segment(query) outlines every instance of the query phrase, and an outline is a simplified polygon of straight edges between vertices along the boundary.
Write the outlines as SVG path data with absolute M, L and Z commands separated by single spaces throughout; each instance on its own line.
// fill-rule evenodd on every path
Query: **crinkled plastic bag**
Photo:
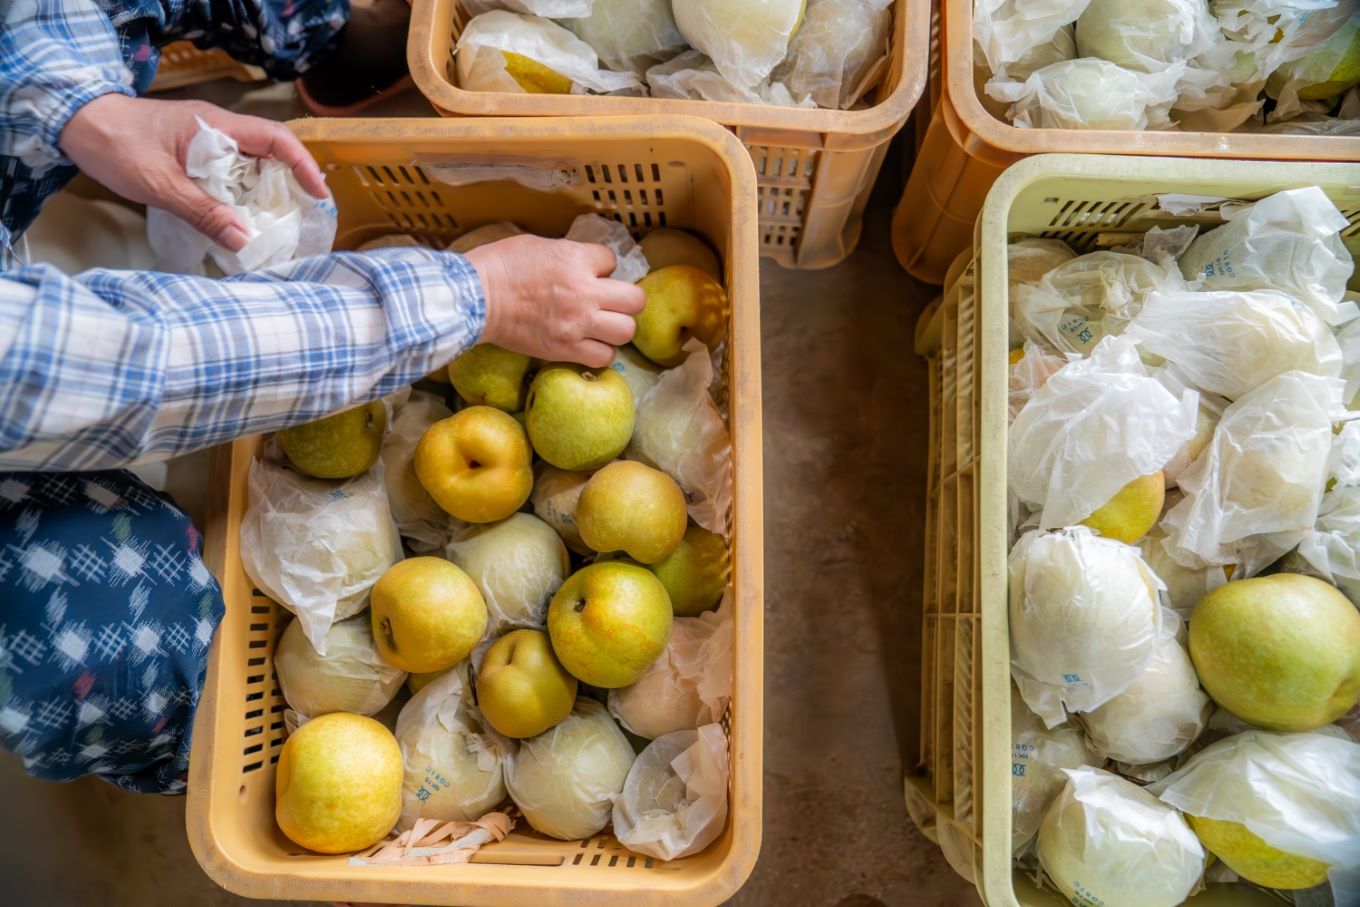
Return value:
M 448 545 L 447 558 L 466 572 L 483 595 L 489 616 L 488 634 L 497 637 L 512 628 L 543 627 L 551 599 L 570 573 L 570 560 L 566 547 L 555 529 L 537 517 L 524 513 L 515 513 L 505 520 L 489 524 L 468 526 Z
M 678 617 L 674 619 L 670 638 L 661 656 L 630 686 L 609 691 L 608 710 L 626 729 L 643 738 L 655 739 L 675 731 L 688 730 L 719 721 L 726 711 L 732 694 L 733 660 L 732 595 L 729 589 L 717 612 L 706 612 L 696 617 Z
M 1201 393 L 1199 397 L 1196 420 L 1196 433 L 1163 468 L 1166 489 L 1170 489 L 1177 486 L 1180 476 L 1200 455 L 1211 441 L 1228 401 L 1216 395 Z M 1157 371 L 1157 377 L 1175 394 L 1182 393 L 1186 385 L 1179 376 L 1167 369 Z
M 1320 732 L 1284 733 L 1249 730 L 1208 746 L 1172 775 L 1148 789 L 1166 802 L 1190 816 L 1240 823 L 1268 844 L 1287 853 L 1315 859 L 1339 869 L 1360 870 L 1360 745 L 1343 736 Z M 1354 901 L 1336 900 L 1337 905 Z
M 1304 102 L 1337 96 L 1355 85 L 1360 79 L 1355 60 L 1355 44 L 1360 38 L 1360 6 L 1327 40 L 1316 46 L 1303 56 L 1287 62 L 1275 70 L 1267 80 L 1266 90 L 1268 95 L 1278 101 L 1277 110 L 1284 113 L 1301 110 Z
M 702 851 L 718 837 L 726 821 L 728 792 L 728 749 L 726 736 L 720 724 L 708 724 L 696 730 L 677 731 L 653 741 L 636 759 L 613 809 L 614 834 L 620 843 L 631 850 L 663 860 L 679 859 Z
M 148 240 L 162 271 L 202 275 L 205 255 L 227 276 L 277 266 L 296 259 L 329 252 L 334 241 L 338 213 L 332 198 L 315 199 L 300 186 L 287 165 L 279 161 L 242 155 L 235 140 L 196 117 L 199 129 L 186 148 L 185 172 L 207 195 L 230 206 L 243 224 L 249 242 L 235 254 L 202 235 L 177 216 L 155 207 L 147 209 Z
M 562 23 L 594 49 L 605 66 L 616 71 L 634 71 L 640 75 L 650 66 L 671 56 L 688 46 L 675 23 L 670 0 L 593 0 L 593 10 L 589 16 L 567 20 Z
M 1012 349 L 1021 346 L 1025 339 L 1015 312 L 1019 287 L 1036 284 L 1048 273 L 1060 265 L 1076 257 L 1076 253 L 1062 240 L 1027 238 L 1010 243 L 1007 248 L 1008 310 L 1010 314 L 1009 342 Z
M 1147 371 L 1133 343 L 1123 337 L 1107 337 L 1097 345 L 1088 358 L 1069 362 L 1049 378 L 1014 419 L 1009 435 L 1009 485 L 1019 498 L 1041 509 L 1040 528 L 1074 525 L 1100 508 L 1131 480 L 1158 472 L 1196 432 L 1197 395 L 1188 389 L 1178 399 Z
M 992 81 L 987 86 L 988 96 L 1013 105 L 1008 112 L 1014 125 L 1028 128 L 1090 129 L 1124 130 L 1167 129 L 1171 127 L 1168 111 L 1177 98 L 1176 86 L 1185 68 L 1185 64 L 1175 64 L 1155 73 L 1134 72 L 1095 57 L 1056 62 L 1033 72 L 1024 82 Z
M 1189 620 L 1197 603 L 1210 592 L 1227 583 L 1227 578 L 1223 567 L 1219 565 L 1201 565 L 1189 566 L 1178 562 L 1166 548 L 1166 527 L 1159 523 L 1140 540 L 1138 545 L 1145 562 L 1166 587 L 1163 593 L 1163 602 L 1182 619 Z M 1168 511 L 1183 498 L 1176 490 L 1167 493 Z
M 1037 391 L 1047 380 L 1067 363 L 1067 358 L 1046 352 L 1039 344 L 1027 340 L 1021 350 L 1022 356 L 1009 367 L 1008 418 L 1012 422 Z
M 1302 562 L 1300 571 L 1316 575 L 1334 584 L 1353 602 L 1360 603 L 1360 486 L 1354 483 L 1355 476 L 1351 474 L 1349 484 L 1338 483 L 1323 496 L 1315 525 L 1298 544 L 1296 555 Z M 1360 423 L 1349 422 L 1342 434 L 1350 429 L 1354 438 Z M 1356 465 L 1352 463 L 1347 466 L 1347 473 Z
M 1186 498 L 1165 516 L 1168 549 L 1176 560 L 1191 566 L 1239 564 L 1236 579 L 1254 575 L 1300 542 L 1313 527 L 1321 501 L 1332 440 L 1332 421 L 1340 411 L 1341 381 L 1300 372 L 1291 372 L 1275 377 L 1227 407 L 1208 448 L 1178 479 Z
M 425 553 L 442 549 L 452 536 L 453 526 L 450 516 L 435 503 L 417 477 L 412 466 L 416 447 L 425 433 L 434 423 L 451 416 L 452 412 L 437 395 L 413 390 L 408 400 L 395 408 L 395 415 L 389 422 L 389 430 L 383 441 L 380 457 L 391 512 L 400 534 L 414 553 Z
M 403 708 L 397 720 L 395 735 L 400 745 L 405 769 L 400 829 L 411 828 L 417 819 L 474 821 L 495 808 L 505 797 L 504 763 L 515 745 L 485 726 L 466 689 L 463 679 L 469 666 L 464 662 L 421 689 Z
M 1157 292 L 1181 291 L 1185 285 L 1173 261 L 1160 264 L 1137 255 L 1110 251 L 1099 251 L 1077 257 L 1056 266 L 1035 283 L 1016 286 L 1012 298 L 1012 331 L 1057 351 L 1087 355 L 1103 337 L 1118 334 L 1138 315 L 1149 296 Z
M 1247 289 L 1271 287 L 1284 291 L 1310 307 L 1327 324 L 1336 325 L 1356 317 L 1356 304 L 1342 300 L 1355 264 L 1338 234 L 1348 223 L 1327 195 L 1316 186 L 1279 192 L 1233 214 L 1226 224 L 1199 237 L 1181 258 L 1180 265 L 1187 279 L 1200 279 L 1204 289 Z
M 1356 8 L 1354 0 L 1219 0 L 1214 0 L 1213 11 L 1233 53 L 1232 76 L 1235 83 L 1248 85 L 1253 92 L 1259 92 L 1264 86 L 1268 76 L 1283 64 L 1303 56 L 1321 45 L 1338 30 Z
M 810 0 L 803 22 L 791 42 L 787 57 L 773 72 L 772 79 L 785 83 L 795 98 L 811 98 L 820 108 L 849 109 L 870 87 L 875 72 L 887 57 L 893 0 Z
M 367 605 L 371 588 L 388 568 L 403 558 L 400 538 L 390 513 L 386 490 L 377 467 L 339 485 L 302 476 L 285 467 L 257 460 L 251 465 L 248 481 L 250 503 L 241 524 L 240 546 L 243 567 L 257 588 L 296 615 L 306 636 L 320 655 L 326 655 L 325 637 L 333 622 L 356 615 Z
M 1339 377 L 1342 367 L 1342 353 L 1330 329 L 1308 308 L 1285 293 L 1273 290 L 1152 293 L 1125 333 L 1145 351 L 1166 360 L 1167 368 L 1196 389 L 1236 400 L 1275 376 L 1295 370 L 1326 377 Z
M 725 537 L 729 536 L 728 521 L 732 500 L 732 451 L 728 429 L 708 388 L 714 379 L 711 355 L 703 342 L 693 338 L 683 346 L 688 356 L 680 366 L 663 372 L 655 387 L 637 403 L 636 425 L 625 456 L 658 468 L 673 477 L 685 493 L 690 516 L 702 527 Z
M 991 73 L 996 73 L 1024 58 L 1037 46 L 1052 42 L 1058 32 L 1076 21 L 1092 0 L 975 0 L 973 15 L 973 38 Z
M 516 54 L 551 72 L 523 73 L 526 79 L 548 76 L 569 80 L 571 94 L 604 93 L 639 88 L 641 83 L 633 73 L 617 73 L 602 69 L 595 51 L 570 31 L 547 19 L 494 10 L 470 20 L 460 37 L 455 54 L 459 84 L 462 88 L 475 91 L 542 92 L 546 87 L 540 84 L 528 89 L 508 68 L 506 53 Z
M 646 73 L 646 80 L 653 97 L 724 102 L 769 104 L 776 106 L 816 106 L 811 97 L 796 101 L 786 85 L 766 79 L 751 87 L 737 87 L 706 57 L 698 51 L 686 51 L 670 60 L 652 67 Z
M 1050 533 L 1031 531 L 1021 538 L 1009 555 L 1009 611 L 1012 675 L 1025 701 L 1052 729 L 1066 719 L 1066 711 L 1090 712 L 1129 688 L 1152 660 L 1163 621 L 1158 593 L 1165 587 L 1143 561 L 1137 548 L 1097 535 L 1083 525 Z
M 1219 39 L 1219 28 L 1204 0 L 1092 0 L 1076 22 L 1075 35 L 1079 57 L 1099 57 L 1129 70 L 1152 73 L 1160 71 L 1169 65 L 1184 62 L 1212 48 Z
M 1105 762 L 1087 747 L 1083 733 L 1079 728 L 1065 723 L 1051 729 L 1026 706 L 1018 690 L 1011 685 L 1011 719 L 1012 853 L 1018 856 L 1026 850 L 1036 834 L 1048 808 L 1067 782 L 1061 770 L 1086 765 L 1100 768 Z
M 574 220 L 564 238 L 575 242 L 600 244 L 608 248 L 616 255 L 616 267 L 610 276 L 614 279 L 634 284 L 649 273 L 650 266 L 640 247 L 623 224 L 596 214 L 584 214 Z
M 1098 769 L 1083 767 L 1064 771 L 1069 781 L 1045 817 L 1039 833 L 1038 854 L 1042 868 L 1067 901 L 1074 904 L 1135 905 L 1139 907 L 1178 907 L 1200 883 L 1206 857 L 1201 843 L 1180 814 L 1132 782 Z
M 678 28 L 690 45 L 707 56 L 726 79 L 739 90 L 753 88 L 767 78 L 788 53 L 790 39 L 802 21 L 806 0 L 744 0 L 740 4 L 727 0 L 673 0 L 672 7 Z

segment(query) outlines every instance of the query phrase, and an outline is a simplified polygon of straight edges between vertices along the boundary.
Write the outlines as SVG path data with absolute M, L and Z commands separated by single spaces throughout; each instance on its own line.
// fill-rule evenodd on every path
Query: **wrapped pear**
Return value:
M 505 782 L 511 797 L 535 831 L 564 840 L 584 840 L 598 833 L 608 824 L 615 798 L 621 793 L 634 759 L 634 750 L 602 705 L 590 699 L 580 698 L 569 717 L 545 733 L 523 741 L 505 765 Z
M 711 59 L 721 74 L 738 88 L 751 88 L 764 80 L 787 55 L 791 38 L 802 22 L 807 0 L 673 0 L 672 7 L 677 26 L 690 45 Z
M 705 55 L 692 49 L 647 69 L 646 80 L 653 97 L 786 106 L 816 106 L 810 97 L 797 102 L 785 84 L 765 79 L 750 87 L 736 85 Z
M 1205 0 L 1092 0 L 1076 22 L 1075 34 L 1078 56 L 1101 58 L 1130 70 L 1145 72 L 1159 72 L 1174 64 L 1182 63 L 1212 48 L 1218 40 L 1219 28 Z
M 1145 562 L 1166 587 L 1163 593 L 1167 606 L 1183 619 L 1189 620 L 1194 608 L 1203 597 L 1227 581 L 1224 567 L 1219 565 L 1185 565 L 1176 560 L 1167 548 L 1166 528 L 1158 523 L 1138 544 Z M 1168 510 L 1180 502 L 1183 496 L 1176 490 L 1167 493 L 1166 505 Z
M 505 797 L 504 765 L 514 745 L 486 727 L 464 684 L 468 664 L 462 663 L 424 686 L 403 708 L 396 722 L 395 735 L 400 745 L 405 768 L 400 828 L 408 828 L 421 818 L 445 821 L 474 821 L 496 807 Z
M 1034 71 L 1024 82 L 994 81 L 987 85 L 988 96 L 1012 104 L 1009 113 L 1015 126 L 1028 128 L 1141 130 L 1170 128 L 1169 108 L 1177 97 L 1177 81 L 1183 66 L 1152 73 L 1135 72 L 1098 58 L 1087 57 L 1053 63 Z
M 1051 271 L 1076 257 L 1076 253 L 1063 241 L 1054 239 L 1026 238 L 1010 243 L 1007 248 L 1007 270 L 1009 310 L 1011 314 L 1010 325 L 1010 344 L 1012 348 L 1019 347 L 1025 340 L 1015 313 L 1018 287 L 1036 284 Z
M 805 19 L 791 41 L 786 59 L 773 71 L 772 79 L 785 83 L 794 97 L 810 97 L 820 107 L 846 110 L 856 103 L 870 85 L 869 79 L 887 55 L 889 32 L 892 22 L 892 0 L 809 0 Z
M 653 741 L 636 759 L 613 809 L 614 832 L 620 843 L 631 850 L 667 861 L 698 853 L 715 840 L 721 832 L 727 816 L 728 784 L 728 740 L 720 724 L 709 724 L 695 730 L 677 731 Z
M 304 634 L 302 625 L 297 619 L 291 622 L 280 637 L 274 656 L 274 666 L 285 701 L 299 715 L 313 718 L 333 712 L 348 712 L 366 716 L 376 715 L 396 696 L 407 677 L 407 673 L 383 661 L 376 648 L 368 615 L 362 615 L 332 624 L 325 637 L 326 655 L 319 655 Z
M 596 92 L 603 93 L 640 88 L 640 80 L 631 73 L 617 73 L 602 69 L 595 51 L 567 29 L 547 19 L 495 9 L 477 16 L 468 23 L 460 36 L 455 55 L 459 85 L 466 90 L 561 94 Z
M 568 548 L 582 555 L 590 554 L 591 550 L 584 543 L 575 522 L 575 515 L 580 495 L 593 472 L 572 472 L 552 466 L 543 460 L 535 465 L 535 480 L 530 499 L 536 516 L 556 531 Z
M 413 552 L 422 553 L 438 550 L 447 543 L 452 532 L 452 523 L 447 513 L 435 503 L 416 476 L 412 465 L 416 447 L 428 428 L 437 422 L 452 415 L 451 411 L 437 395 L 413 390 L 407 401 L 397 407 L 388 433 L 384 440 L 380 456 L 391 512 L 399 531 Z
M 447 251 L 463 254 L 485 245 L 515 236 L 521 235 L 525 232 L 517 225 L 511 222 L 505 221 L 482 225 L 460 235 L 447 246 Z
M 569 556 L 562 540 L 552 526 L 530 514 L 516 513 L 502 521 L 470 528 L 448 545 L 448 559 L 464 570 L 476 585 L 485 600 L 489 616 L 488 633 L 496 637 L 513 627 L 542 627 L 545 623 L 548 604 L 571 570 Z
M 1099 767 L 1105 762 L 1090 750 L 1080 729 L 1066 722 L 1050 729 L 1026 705 L 1017 688 L 1011 685 L 1011 719 L 1012 851 L 1017 856 L 1023 853 L 1035 836 L 1050 805 L 1067 783 L 1062 770 L 1084 765 Z
M 633 71 L 641 74 L 651 65 L 672 56 L 686 47 L 685 37 L 678 30 L 672 13 L 670 0 L 594 0 L 591 15 L 583 18 L 566 20 L 563 24 L 594 49 L 605 66 L 616 71 Z
M 1068 361 L 1065 357 L 1051 354 L 1045 351 L 1041 345 L 1026 340 L 1022 349 L 1012 351 L 1008 386 L 1008 415 L 1011 423 L 1040 387 Z

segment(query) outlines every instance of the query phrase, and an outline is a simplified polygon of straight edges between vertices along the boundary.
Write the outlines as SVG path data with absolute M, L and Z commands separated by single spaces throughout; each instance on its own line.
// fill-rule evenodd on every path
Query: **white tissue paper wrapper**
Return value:
M 1090 0 L 975 0 L 973 15 L 973 35 L 975 44 L 985 59 L 990 72 L 995 73 L 1007 65 L 1019 61 L 1035 47 L 1052 41 L 1059 30 L 1076 21 L 1089 5 Z
M 1219 27 L 1204 0 L 1092 0 L 1076 23 L 1075 35 L 1079 57 L 1098 57 L 1128 69 L 1141 72 L 1157 72 L 1169 65 L 1184 62 L 1212 48 L 1219 41 Z
M 285 467 L 256 460 L 250 468 L 248 483 L 250 503 L 241 524 L 240 547 L 243 567 L 254 584 L 269 597 L 295 614 L 306 636 L 320 655 L 326 655 L 325 637 L 333 622 L 355 615 L 367 605 L 371 588 L 388 568 L 404 558 L 400 539 L 390 514 L 386 490 L 377 467 L 340 485 L 304 477 Z
M 1159 471 L 1196 432 L 1197 394 L 1187 389 L 1178 400 L 1161 382 L 1150 376 L 1133 343 L 1123 337 L 1107 337 L 1094 348 L 1089 358 L 1069 362 L 1047 380 L 1015 418 L 1009 434 L 1009 487 L 1021 499 L 1041 510 L 1040 528 L 1075 525 L 1105 504 L 1130 481 Z
M 1203 289 L 1246 289 L 1271 287 L 1284 291 L 1310 307 L 1326 324 L 1337 325 L 1356 317 L 1356 305 L 1343 299 L 1354 265 L 1338 234 L 1348 223 L 1332 201 L 1317 186 L 1280 192 L 1233 213 L 1227 223 L 1197 238 L 1181 258 L 1180 265 L 1187 279 L 1201 279 Z
M 803 18 L 805 6 L 804 0 L 745 0 L 741 4 L 727 0 L 673 0 L 672 9 L 679 29 L 690 45 L 710 58 L 723 76 L 737 88 L 753 88 L 768 77 L 772 71 L 787 55 L 790 40 Z
M 1141 907 L 1174 907 L 1183 903 L 1200 881 L 1204 868 L 1205 855 L 1202 845 L 1181 815 L 1135 784 L 1109 772 L 1083 767 L 1064 771 L 1069 782 L 1050 809 L 1040 828 L 1037 851 L 1042 868 L 1068 902 L 1075 904 L 1137 905 Z
M 395 735 L 401 747 L 405 769 L 399 829 L 406 830 L 421 818 L 445 821 L 474 821 L 495 808 L 505 797 L 504 764 L 515 745 L 485 726 L 464 685 L 468 664 L 462 663 L 424 687 L 404 705 L 397 719 Z
M 627 729 L 640 737 L 655 739 L 674 731 L 691 730 L 702 725 L 720 721 L 730 703 L 733 681 L 733 659 L 732 594 L 729 589 L 717 610 L 694 617 L 675 617 L 667 645 L 661 656 L 630 686 L 609 691 L 608 710 Z
M 1067 722 L 1051 729 L 1026 706 L 1018 690 L 1011 685 L 1011 719 L 1012 853 L 1018 856 L 1026 850 L 1036 834 L 1048 808 L 1067 783 L 1062 770 L 1085 765 L 1100 767 L 1106 761 L 1088 749 L 1082 730 Z
M 1334 439 L 1328 467 L 1329 483 L 1335 483 L 1323 496 L 1315 526 L 1308 532 L 1290 557 L 1290 567 L 1300 572 L 1316 575 L 1334 584 L 1354 602 L 1360 602 L 1360 422 L 1354 421 L 1345 424 Z
M 463 527 L 447 548 L 447 558 L 466 572 L 476 585 L 484 598 L 489 616 L 488 635 L 494 638 L 514 628 L 543 627 L 551 599 L 570 572 L 570 559 L 563 541 L 554 528 L 536 516 L 519 512 L 500 522 Z
M 610 278 L 635 284 L 649 273 L 650 266 L 640 247 L 623 224 L 596 214 L 584 214 L 574 220 L 564 238 L 572 241 L 604 245 L 616 255 L 616 267 Z
M 1023 82 L 991 81 L 986 89 L 989 96 L 1012 105 L 1009 112 L 1014 125 L 1030 128 L 1135 130 L 1171 128 L 1168 110 L 1177 98 L 1176 86 L 1185 69 L 1185 63 L 1173 64 L 1160 71 L 1151 73 L 1134 72 L 1095 57 L 1056 62 L 1037 70 Z
M 1194 388 L 1235 400 L 1279 374 L 1297 370 L 1325 377 L 1339 377 L 1342 367 L 1342 353 L 1330 329 L 1307 307 L 1285 293 L 1276 290 L 1153 293 L 1125 333 L 1144 351 L 1166 360 L 1167 368 Z
M 875 72 L 887 57 L 893 0 L 810 0 L 803 22 L 794 36 L 786 58 L 773 72 L 772 79 L 783 82 L 796 98 L 811 98 L 820 108 L 849 109 L 871 86 Z
M 298 714 L 310 718 L 334 712 L 344 712 L 372 716 L 383 710 L 398 693 L 408 676 L 406 672 L 387 663 L 378 652 L 374 641 L 369 614 L 361 614 L 349 619 L 333 623 L 326 636 L 326 655 L 319 655 L 306 638 L 298 621 L 292 621 L 280 636 L 274 654 L 273 665 L 285 702 Z
M 728 749 L 726 736 L 720 724 L 708 724 L 696 730 L 677 731 L 655 740 L 639 755 L 631 768 L 621 794 L 616 798 L 613 813 L 614 832 L 619 842 L 631 850 L 668 861 L 698 853 L 714 841 L 721 832 L 727 816 L 728 775 Z
M 505 51 L 520 54 L 571 80 L 573 94 L 594 92 L 603 93 L 640 88 L 640 82 L 634 73 L 615 73 L 601 68 L 596 52 L 587 44 L 565 28 L 546 19 L 503 11 L 491 11 L 478 16 L 470 21 L 460 37 L 455 55 L 459 85 L 466 90 L 524 93 L 524 89 L 506 69 Z
M 380 457 L 391 512 L 400 534 L 414 553 L 425 553 L 438 550 L 448 543 L 453 531 L 453 523 L 448 514 L 434 502 L 416 476 L 412 465 L 416 447 L 425 433 L 434 423 L 451 416 L 452 412 L 437 395 L 413 390 L 407 401 L 395 407 L 395 412 L 383 441 Z
M 1067 357 L 1051 354 L 1038 344 L 1027 340 L 1022 350 L 1023 356 L 1009 368 L 1008 416 L 1011 423 L 1037 391 L 1047 380 L 1068 362 Z
M 1207 565 L 1187 566 L 1176 561 L 1166 547 L 1166 527 L 1160 523 L 1139 541 L 1138 546 L 1148 566 L 1167 588 L 1162 592 L 1163 603 L 1183 619 L 1188 620 L 1199 601 L 1210 592 L 1227 583 L 1227 578 L 1223 567 L 1219 565 Z M 1169 491 L 1167 495 L 1167 510 L 1172 509 L 1183 497 L 1179 491 Z
M 1086 527 L 1079 526 L 1050 533 L 1031 531 L 1021 538 L 1009 555 L 1009 616 L 1013 677 L 1027 705 L 1052 728 L 1066 720 L 1066 711 L 1083 712 L 1094 710 L 1129 688 L 1152 660 L 1163 619 L 1158 593 L 1165 587 L 1143 561 L 1137 548 L 1099 536 Z
M 650 66 L 686 49 L 687 45 L 674 20 L 670 0 L 593 0 L 593 10 L 589 16 L 567 20 L 562 23 L 595 50 L 604 66 L 615 71 L 634 71 L 640 75 Z
M 1238 564 L 1234 578 L 1251 577 L 1300 542 L 1314 525 L 1320 505 L 1332 441 L 1332 423 L 1341 411 L 1342 381 L 1299 372 L 1287 372 L 1268 381 L 1227 407 L 1207 449 L 1177 480 L 1186 497 L 1164 517 L 1168 549 L 1175 559 L 1190 566 Z
M 1206 747 L 1170 776 L 1148 789 L 1187 815 L 1240 823 L 1272 847 L 1349 871 L 1360 868 L 1360 745 L 1341 735 L 1320 732 L 1286 733 L 1248 730 Z M 1337 905 L 1354 901 L 1336 900 Z
M 685 493 L 690 516 L 702 527 L 725 537 L 729 535 L 728 521 L 732 502 L 732 450 L 728 429 L 709 390 L 714 376 L 712 358 L 705 344 L 693 338 L 683 346 L 688 355 L 680 366 L 664 371 L 654 387 L 637 402 L 636 425 L 625 456 L 663 470 L 677 482 Z
M 698 51 L 687 51 L 667 61 L 653 66 L 645 74 L 652 97 L 743 103 L 757 103 L 778 106 L 812 107 L 816 104 L 809 96 L 796 101 L 786 85 L 766 79 L 751 87 L 738 87 L 724 76 L 708 58 Z
M 1015 286 L 1012 299 L 1013 332 L 1058 351 L 1086 356 L 1104 336 L 1117 335 L 1138 315 L 1149 296 L 1158 292 L 1174 292 L 1184 289 L 1185 284 L 1172 259 L 1162 264 L 1137 255 L 1110 251 L 1099 251 L 1077 257 L 1056 266 L 1035 283 Z
M 160 269 L 176 273 L 202 274 L 205 255 L 227 276 L 277 266 L 296 259 L 331 252 L 337 224 L 337 210 L 332 198 L 316 199 L 300 187 L 287 165 L 277 160 L 256 158 L 241 154 L 235 140 L 197 118 L 199 130 L 186 148 L 185 172 L 209 196 L 232 207 L 245 228 L 249 241 L 237 254 L 221 247 L 170 212 L 152 207 L 147 212 L 148 240 Z

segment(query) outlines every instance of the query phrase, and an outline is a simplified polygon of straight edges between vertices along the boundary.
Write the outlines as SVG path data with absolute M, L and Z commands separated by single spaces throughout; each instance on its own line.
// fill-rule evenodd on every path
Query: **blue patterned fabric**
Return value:
M 13 241 L 34 221 L 45 199 L 58 191 L 78 172 L 57 146 L 60 134 L 70 117 L 86 103 L 107 93 L 142 94 L 151 85 L 159 59 L 159 47 L 186 38 L 201 48 L 221 48 L 240 61 L 262 67 L 272 77 L 288 81 L 304 72 L 329 48 L 349 18 L 348 0 L 0 0 L 0 271 L 14 265 Z
M 168 500 L 123 470 L 80 474 L 0 474 L 0 743 L 19 756 L 26 770 L 37 777 L 61 782 L 91 774 L 135 792 L 184 792 L 193 720 L 204 678 L 211 639 L 225 612 L 219 587 L 200 557 L 200 537 L 187 517 Z

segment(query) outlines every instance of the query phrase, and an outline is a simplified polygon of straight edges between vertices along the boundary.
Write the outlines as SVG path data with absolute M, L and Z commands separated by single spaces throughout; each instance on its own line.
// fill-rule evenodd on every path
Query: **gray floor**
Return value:
M 902 799 L 901 774 L 916 752 L 923 502 L 928 409 L 923 365 L 912 353 L 913 325 L 934 290 L 912 282 L 896 264 L 888 245 L 888 215 L 900 167 L 889 160 L 858 251 L 842 266 L 822 272 L 789 272 L 768 264 L 763 269 L 766 574 L 765 818 L 763 852 L 754 874 L 733 905 L 973 905 L 978 897 L 910 823 Z M 94 781 L 57 786 L 28 780 L 11 757 L 0 757 L 0 798 L 7 821 L 0 823 L 0 864 L 6 905 L 54 907 L 224 905 L 249 903 L 217 888 L 198 870 L 184 837 L 184 800 L 134 796 Z M 266 95 L 274 116 L 293 112 L 287 99 Z

